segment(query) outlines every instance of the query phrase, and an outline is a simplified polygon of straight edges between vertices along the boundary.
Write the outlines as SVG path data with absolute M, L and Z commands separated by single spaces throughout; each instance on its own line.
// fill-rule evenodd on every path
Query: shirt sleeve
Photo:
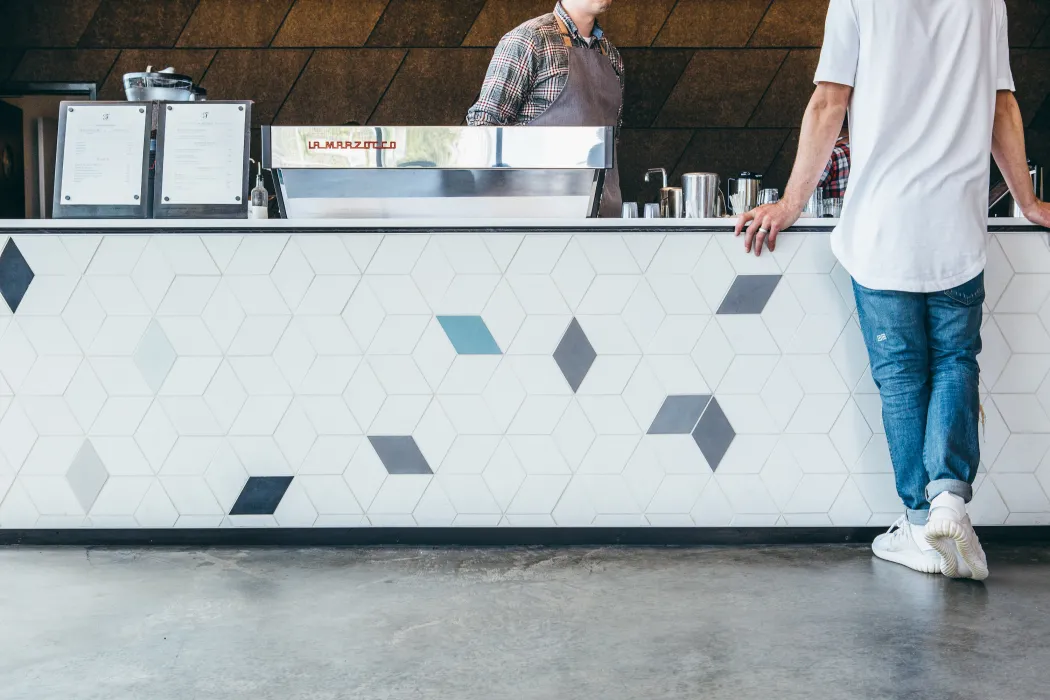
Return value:
M 535 72 L 535 47 L 531 36 L 514 32 L 504 37 L 497 46 L 487 71 L 478 100 L 468 111 L 467 124 L 473 126 L 505 126 L 514 125 L 530 92 Z
M 826 21 L 825 36 L 820 58 L 814 81 L 818 83 L 826 82 L 840 84 L 854 87 L 859 60 L 860 46 L 860 31 L 853 0 L 831 0 Z
M 1008 28 L 1008 13 L 1005 2 L 1000 0 L 1001 14 L 998 32 L 996 53 L 997 61 L 997 90 L 1012 91 L 1016 90 L 1012 72 L 1010 58 Z

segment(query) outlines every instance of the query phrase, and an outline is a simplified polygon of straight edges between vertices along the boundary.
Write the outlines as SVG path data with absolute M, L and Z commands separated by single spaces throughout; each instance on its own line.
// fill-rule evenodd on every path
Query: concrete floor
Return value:
M 212 550 L 0 549 L 0 699 L 186 700 L 193 698 L 321 699 L 654 699 L 921 698 L 925 699 L 1050 698 L 1050 549 L 991 549 L 992 578 L 984 585 L 921 575 L 874 559 L 857 546 L 735 549 L 592 549 L 418 550 L 402 549 Z

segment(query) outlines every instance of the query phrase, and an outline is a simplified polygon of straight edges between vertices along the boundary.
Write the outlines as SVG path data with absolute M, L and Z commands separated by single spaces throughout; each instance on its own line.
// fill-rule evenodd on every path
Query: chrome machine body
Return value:
M 296 219 L 485 218 L 569 218 L 597 216 L 606 168 L 612 167 L 614 143 L 612 127 L 282 127 L 263 127 L 263 166 L 273 171 L 282 218 Z

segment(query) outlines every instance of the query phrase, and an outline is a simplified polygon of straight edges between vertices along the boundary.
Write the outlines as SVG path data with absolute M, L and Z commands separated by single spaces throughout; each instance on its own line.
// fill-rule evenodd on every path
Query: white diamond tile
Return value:
M 219 270 L 199 236 L 180 235 L 156 237 L 160 242 L 163 253 L 170 264 L 176 275 L 218 275 Z
M 605 435 L 596 437 L 590 449 L 579 464 L 578 468 L 573 465 L 575 472 L 579 474 L 610 474 L 620 475 L 624 470 L 640 440 L 640 436 L 635 435 L 631 436 Z M 625 511 L 614 512 L 634 512 L 635 508 Z
M 803 398 L 804 394 L 800 385 L 791 370 L 787 358 L 782 358 L 774 369 L 761 392 L 762 399 L 775 425 L 782 429 L 787 426 Z
M 369 365 L 387 394 L 397 394 L 420 395 L 430 393 L 430 388 L 425 378 L 411 357 L 407 355 L 390 355 L 386 356 L 371 356 L 366 361 Z M 467 391 L 450 393 L 479 393 Z
M 386 479 L 367 510 L 369 514 L 404 514 L 411 513 L 416 507 L 426 489 L 434 478 L 430 475 L 417 475 L 412 474 L 390 477 Z
M 11 486 L 0 507 L 0 527 L 7 528 L 25 528 L 34 527 L 39 517 L 39 513 L 22 484 L 15 482 Z
M 804 475 L 792 450 L 788 445 L 780 440 L 772 451 L 760 473 L 760 477 L 768 490 L 769 494 L 775 502 L 779 508 L 783 508 L 793 496 Z
M 412 354 L 431 321 L 433 317 L 422 315 L 390 315 L 385 317 L 369 348 L 369 354 L 373 356 L 384 355 L 408 355 Z
M 437 401 L 430 401 L 424 413 L 411 433 L 420 451 L 434 472 L 439 467 L 452 446 L 456 437 L 454 428 Z
M 510 274 L 506 278 L 517 300 L 528 315 L 549 315 L 568 314 L 570 310 L 552 278 L 548 275 L 526 274 Z M 582 312 L 586 300 L 579 305 Z M 597 281 L 589 288 L 593 290 Z M 592 311 L 585 311 L 589 313 L 601 313 Z M 618 310 L 611 313 L 620 313 Z
M 309 395 L 338 395 L 342 394 L 361 361 L 360 356 L 319 356 L 314 361 L 298 388 L 299 393 Z
M 457 275 L 449 286 L 445 294 L 437 304 L 432 307 L 435 314 L 462 315 L 480 315 L 501 279 L 498 275 Z
M 296 309 L 296 313 L 302 315 L 337 315 L 342 313 L 359 281 L 359 277 L 348 275 L 318 275 L 314 279 L 301 302 Z
M 342 317 L 360 348 L 368 348 L 382 324 L 385 317 L 385 313 L 378 299 L 367 284 L 358 284 L 354 292 L 342 313 Z
M 63 399 L 57 396 L 22 396 L 20 399 L 25 410 L 31 421 L 40 435 L 82 435 L 81 427 Z
M 488 488 L 502 511 L 507 511 L 526 477 L 526 473 L 510 445 L 506 440 L 502 440 L 483 471 L 483 478 Z
M 753 475 L 722 475 L 716 474 L 714 477 L 723 493 L 732 506 L 736 515 L 747 514 L 768 514 L 779 513 L 779 509 L 766 487 L 762 479 Z
M 528 315 L 524 320 L 510 348 L 504 350 L 509 355 L 543 355 L 548 356 L 553 355 L 573 317 L 566 315 Z
M 305 256 L 311 267 L 318 275 L 356 274 L 358 270 L 349 253 L 338 236 L 327 234 L 320 235 L 298 235 L 293 238 L 293 245 L 297 246 Z
M 885 473 L 893 470 L 887 439 L 885 433 L 875 433 L 862 452 L 860 458 L 851 467 L 852 473 Z
M 223 432 L 208 408 L 206 403 L 202 397 L 165 397 L 158 399 L 176 433 L 180 435 L 208 436 L 219 435 Z M 241 417 L 245 416 L 246 409 L 242 409 Z M 272 434 L 275 423 L 267 434 Z
M 810 234 L 801 236 L 792 236 L 801 240 L 797 251 L 786 269 L 787 273 L 805 273 L 830 274 L 836 263 L 836 259 L 831 250 L 830 241 L 830 235 L 824 234 Z
M 1018 274 L 1013 277 L 993 308 L 996 313 L 1014 313 L 1037 314 L 1050 296 L 1050 274 Z
M 342 475 L 350 461 L 362 442 L 362 438 L 358 436 L 329 435 L 318 436 L 298 471 L 298 475 Z M 315 499 L 314 503 L 320 512 L 321 508 Z
M 1010 435 L 1010 431 L 994 403 L 989 397 L 984 397 L 981 402 L 984 419 L 978 434 L 980 442 L 980 454 L 985 464 L 990 465 L 994 463 Z
M 828 435 L 824 434 L 808 435 L 790 434 L 783 436 L 782 442 L 789 447 L 803 471 L 808 474 L 843 473 L 847 471 L 846 467 Z
M 668 395 L 699 394 L 711 394 L 712 390 L 701 374 L 696 365 L 688 355 L 665 355 L 650 361 L 650 366 Z
M 73 235 L 64 235 L 59 237 L 66 249 L 72 266 L 69 274 L 82 274 L 86 271 L 102 240 L 102 236 L 77 233 Z
M 317 437 L 317 433 L 302 407 L 298 402 L 293 402 L 286 411 L 273 435 L 274 439 L 293 471 L 296 471 L 307 457 Z
M 439 388 L 439 394 L 479 394 L 483 392 L 490 379 L 502 360 L 502 356 L 488 355 L 458 355 L 453 361 Z
M 505 360 L 513 370 L 522 386 L 528 395 L 571 395 L 572 391 L 552 356 L 548 355 L 522 355 L 518 356 L 508 356 Z
M 216 276 L 176 276 L 157 309 L 157 315 L 192 316 L 198 316 L 202 314 L 217 286 L 220 278 Z
M 16 235 L 11 237 L 28 264 L 36 275 L 75 275 L 81 272 L 58 236 L 35 233 L 30 235 Z
M 481 314 L 483 320 L 499 347 L 505 351 L 510 347 L 517 333 L 525 319 L 525 313 L 506 280 L 501 280 L 489 298 Z
M 435 479 L 440 485 L 452 504 L 457 514 L 498 514 L 502 512 L 499 505 L 494 498 L 482 475 L 458 474 L 451 474 L 442 472 Z
M 440 241 L 442 237 L 436 236 L 431 238 L 414 267 L 411 274 L 413 280 L 426 301 L 432 306 L 438 304 L 444 296 L 456 273 L 441 248 Z
M 691 355 L 694 362 L 709 386 L 717 386 L 721 381 L 733 360 L 734 356 L 733 348 L 718 322 L 713 321 L 707 324 L 698 342 Z
M 839 454 L 847 466 L 855 464 L 860 458 L 871 439 L 872 432 L 856 402 L 851 398 L 846 403 L 840 415 L 831 430 L 829 436 Z
M 693 508 L 711 477 L 707 475 L 669 475 L 664 478 L 645 511 L 648 514 L 688 514 Z
M 512 435 L 507 438 L 524 471 L 529 474 L 567 474 L 571 472 L 552 437 L 545 435 Z
M 835 501 L 827 513 L 835 527 L 853 527 L 866 525 L 871 516 L 871 512 L 855 483 L 850 478 L 844 484 Z
M 791 340 L 785 348 L 786 352 L 794 354 L 826 354 L 831 352 L 842 335 L 844 329 L 849 321 L 848 315 L 844 312 L 840 314 L 809 314 L 802 321 Z
M 669 314 L 708 314 L 712 311 L 705 302 L 692 278 L 688 275 L 680 274 L 657 274 L 649 273 L 646 278 L 664 310 Z
M 250 276 L 225 276 L 224 281 L 236 299 L 241 309 L 249 316 L 257 315 L 270 316 L 288 314 L 290 310 L 270 277 L 259 275 Z
M 715 480 L 711 480 L 705 487 L 692 509 L 690 515 L 696 526 L 703 527 L 727 527 L 733 519 L 732 507 Z
M 1045 234 L 1039 233 L 1012 233 L 1008 235 L 998 236 L 998 241 L 1006 255 L 1013 270 L 1017 273 L 1050 273 L 1050 251 L 1045 240 Z
M 301 475 L 295 479 L 311 501 L 318 514 L 325 515 L 355 515 L 361 513 L 361 508 L 347 484 L 340 475 L 319 475 Z
M 553 511 L 569 482 L 570 477 L 562 475 L 530 475 L 525 477 L 506 510 L 509 515 L 548 514 Z
M 226 234 L 213 234 L 202 237 L 202 241 L 219 272 L 225 272 L 233 258 L 242 241 L 242 236 Z
M 643 358 L 638 365 L 623 392 L 623 397 L 629 409 L 640 427 L 647 430 L 652 423 L 662 406 L 667 394 L 657 374 L 652 367 L 653 359 Z
M 225 271 L 226 275 L 268 275 L 272 272 L 288 241 L 288 235 L 256 234 L 244 237 L 236 249 Z
M 806 394 L 831 394 L 848 393 L 849 389 L 843 381 L 830 356 L 826 355 L 790 355 L 785 358 L 793 374 Z
M 90 439 L 96 451 L 111 476 L 151 476 L 155 473 L 132 437 L 104 437 L 94 436 Z
M 230 357 L 229 362 L 241 384 L 250 396 L 289 395 L 293 392 L 272 357 Z
M 175 273 L 161 246 L 161 237 L 152 237 L 137 262 L 130 278 L 126 277 L 99 277 L 90 279 L 91 286 L 109 314 L 114 312 L 106 301 L 106 296 L 95 284 L 95 280 L 126 280 L 128 284 L 134 283 L 141 295 L 141 300 L 136 293 L 135 297 L 139 302 L 143 302 L 152 310 L 156 310 L 164 299 L 175 277 Z
M 39 357 L 33 365 L 22 385 L 19 393 L 23 395 L 63 395 L 81 363 L 81 358 L 74 356 L 54 357 Z
M 109 235 L 104 237 L 91 260 L 87 270 L 87 275 L 126 275 L 130 274 L 150 239 L 146 236 Z
M 967 506 L 967 510 L 975 525 L 981 526 L 986 525 L 1002 525 L 1010 513 L 992 481 L 987 479 L 975 491 L 973 498 Z
M 143 334 L 152 321 L 149 316 L 107 316 L 89 348 L 89 354 L 97 357 L 102 356 L 130 356 L 134 353 Z M 5 337 L 10 334 L 10 329 Z
M 841 264 L 836 264 L 831 274 L 832 279 L 842 298 L 851 314 L 856 311 L 856 300 L 854 291 L 852 278 Z
M 505 273 L 523 241 L 525 236 L 503 233 L 501 234 L 486 234 L 481 236 L 482 240 L 500 271 Z
M 566 396 L 538 395 L 527 395 L 506 432 L 512 435 L 548 435 L 552 434 L 570 402 L 570 398 Z
M 409 275 L 367 275 L 363 283 L 368 285 L 387 314 L 409 315 L 414 314 L 429 314 L 432 310 Z
M 84 437 L 41 436 L 36 441 L 18 472 L 19 476 L 59 476 L 67 474 L 71 466 L 84 444 Z
M 160 470 L 160 474 L 166 476 L 203 476 L 218 449 L 222 440 L 217 437 L 195 437 L 181 436 L 176 442 Z
M 1005 525 L 1010 526 L 1042 526 L 1050 524 L 1050 516 L 1042 514 L 1012 513 L 1006 520 Z
M 591 494 L 591 501 L 598 517 L 612 515 L 640 514 L 641 510 L 638 506 L 623 479 L 618 476 L 608 475 L 585 475 L 573 477 Z
M 1039 389 L 1050 370 L 1050 355 L 1019 354 L 1011 356 L 999 377 L 991 388 L 997 393 L 1034 393 Z
M 576 309 L 582 300 L 595 276 L 595 271 L 581 247 L 581 237 L 576 237 L 569 243 L 551 274 L 559 290 L 571 309 Z M 638 266 L 630 259 L 635 271 Z
M 858 393 L 854 395 L 854 399 L 864 416 L 869 426 L 874 433 L 885 433 L 882 416 L 882 408 L 881 397 L 877 394 L 864 394 Z
M 417 343 L 412 356 L 419 370 L 423 375 L 432 390 L 436 390 L 440 385 L 457 354 L 437 320 L 432 318 L 428 323 Z
M 229 527 L 239 526 L 246 527 L 273 527 L 273 520 L 268 516 L 242 516 L 238 520 L 242 525 L 236 525 L 227 518 L 219 515 L 180 515 L 172 527 L 182 529 L 200 529 L 217 528 L 222 526 Z M 264 522 L 269 519 L 269 523 Z M 252 522 L 243 522 L 247 520 Z
M 376 234 L 355 233 L 350 235 L 345 235 L 341 237 L 343 243 L 349 252 L 354 262 L 359 270 L 364 270 L 368 265 L 374 256 L 383 240 L 383 236 Z
M 494 421 L 498 427 L 506 432 L 526 397 L 526 392 L 518 380 L 511 363 L 504 357 L 489 379 L 482 392 L 482 396 L 492 411 Z
M 205 402 L 215 418 L 220 430 L 224 432 L 229 430 L 245 402 L 247 394 L 229 363 L 224 361 L 217 370 L 204 394 Z
M 88 362 L 82 362 L 65 390 L 64 397 L 71 411 L 85 431 L 89 429 L 105 403 L 107 396 L 95 373 Z
M 298 245 L 292 244 L 285 247 L 283 252 L 270 273 L 270 277 L 289 308 L 294 309 L 299 305 L 313 281 L 314 273 Z
M 731 234 L 720 234 L 714 236 L 714 240 L 720 245 L 727 259 L 737 274 L 779 274 L 783 271 L 774 256 L 766 254 L 759 256 L 746 252 L 744 248 L 744 236 L 736 237 Z
M 993 235 L 987 238 L 987 261 L 985 271 L 986 304 L 993 310 L 1009 283 L 1014 273 L 1012 268 L 998 240 L 1001 236 Z
M 98 276 L 87 278 L 88 284 L 93 294 L 108 316 L 141 315 L 148 315 L 153 311 L 138 290 L 130 277 L 122 276 Z M 167 286 L 155 300 L 159 303 Z
M 502 434 L 495 422 L 488 406 L 480 396 L 460 395 L 443 395 L 438 398 L 442 408 L 459 434 L 464 435 L 493 435 Z
M 176 353 L 159 325 L 156 321 L 152 321 L 147 327 L 135 350 L 134 359 L 135 364 L 152 391 L 157 392 L 162 386 L 176 359 Z
M 633 435 L 641 432 L 637 423 L 621 397 L 617 396 L 582 396 L 577 399 L 581 407 L 598 435 Z
M 151 396 L 153 392 L 144 380 L 130 357 L 100 357 L 89 360 L 91 367 L 109 396 Z
M 291 401 L 291 396 L 269 396 L 249 395 L 242 408 L 229 430 L 231 435 L 257 436 L 266 436 L 273 435 Z M 206 434 L 221 432 L 215 420 L 209 414 L 191 413 L 189 400 L 182 399 L 188 402 L 180 407 L 186 411 L 181 416 L 186 425 L 180 428 L 180 421 L 172 414 L 171 420 L 181 434 L 191 429 Z M 179 399 L 164 399 L 165 411 L 171 414 L 172 410 L 170 403 Z
M 642 272 L 648 268 L 665 238 L 664 234 L 625 234 L 623 239 Z
M 129 436 L 134 434 L 152 403 L 152 399 L 148 397 L 113 397 L 106 400 L 104 392 L 100 397 L 103 403 L 98 404 L 99 408 L 95 410 L 95 418 L 85 429 L 90 429 L 91 435 L 112 436 Z M 87 415 L 78 415 L 77 408 L 70 404 L 70 409 L 84 428 L 81 418 L 86 418 L 91 412 L 89 408 Z M 67 396 L 67 405 L 69 400 Z
M 1050 510 L 1050 504 L 1035 475 L 1024 473 L 994 473 L 989 476 L 1011 513 L 1045 513 Z
M 654 527 L 684 528 L 693 526 L 693 520 L 689 514 L 666 514 L 646 513 L 645 518 L 649 526 Z
M 135 512 L 135 518 L 139 525 L 143 527 L 168 528 L 173 526 L 179 517 L 178 512 L 159 481 L 153 480 Z
M 178 356 L 220 356 L 222 352 L 202 319 L 198 317 L 185 316 L 187 317 L 161 317 L 156 320 Z
M 579 468 L 595 439 L 595 432 L 577 402 L 572 401 L 565 409 L 553 433 L 554 439 L 562 455 L 571 469 L 575 471 Z M 624 454 L 624 461 L 631 456 Z
M 759 473 L 765 465 L 778 441 L 778 436 L 772 435 L 753 435 L 741 440 L 733 440 L 718 466 L 718 472 L 722 474 L 750 474 Z
M 769 354 L 776 355 L 781 353 L 779 348 L 759 316 L 745 315 L 725 315 L 716 317 L 717 322 L 735 353 L 745 355 Z
M 37 354 L 32 345 L 16 321 L 9 324 L 0 339 L 0 372 L 12 389 L 18 390 L 22 383 L 29 374 L 37 358 Z
M 628 485 L 637 503 L 641 509 L 645 509 L 660 486 L 665 475 L 663 469 L 648 437 L 643 437 L 624 469 L 621 476 Z
M 622 237 L 616 234 L 600 234 L 596 235 L 575 236 L 563 254 L 562 259 L 571 248 L 573 243 L 577 243 L 598 274 L 630 274 L 640 272 L 638 264 Z
M 175 508 L 180 516 L 193 515 L 222 515 L 222 509 L 215 499 L 203 477 L 195 476 L 173 476 L 160 478 L 160 482 Z
M 73 276 L 41 276 L 35 277 L 17 310 L 20 316 L 39 315 L 53 316 L 62 312 L 77 285 L 80 278 Z
M 890 518 L 890 522 L 904 512 L 904 506 L 896 491 L 894 476 L 892 472 L 876 473 L 852 474 L 852 480 L 856 485 L 870 510 L 874 513 L 891 513 L 896 515 Z
M 753 356 L 739 355 L 734 358 L 732 363 L 718 386 L 718 394 L 757 394 L 761 392 L 767 381 L 780 361 L 776 356 Z
M 367 430 L 378 413 L 386 398 L 386 393 L 376 374 L 368 363 L 361 363 L 348 385 L 343 397 L 350 411 L 363 430 Z
M 577 309 L 579 314 L 621 314 L 641 279 L 638 275 L 613 275 L 599 274 L 595 278 Z M 654 290 L 659 297 L 659 292 Z
M 652 337 L 646 349 L 646 353 L 650 355 L 683 354 L 690 354 L 697 345 L 704 330 L 712 318 L 705 315 L 672 315 L 665 317 L 656 332 Z
M 1050 433 L 1050 421 L 1041 406 L 1036 396 L 1025 394 L 994 394 L 993 399 L 998 410 L 1009 429 L 1014 433 Z
M 19 478 L 19 482 L 25 488 L 26 492 L 41 516 L 53 515 L 58 516 L 84 515 L 84 511 L 67 479 L 62 476 L 30 476 Z
M 317 518 L 317 512 L 302 486 L 297 480 L 293 480 L 286 491 L 274 513 L 273 517 L 279 527 L 311 527 Z
M 713 471 L 691 435 L 645 435 L 642 439 L 654 452 L 661 466 L 662 471 L 667 474 L 698 474 L 707 475 Z
M 75 288 L 62 314 L 62 319 L 82 349 L 87 349 L 91 345 L 105 318 L 105 313 L 101 306 L 90 291 L 86 281 L 82 280 Z
M 648 267 L 648 272 L 670 274 L 690 274 L 698 264 L 710 241 L 710 236 L 701 234 L 690 235 L 665 236 L 660 244 L 659 248 Z
M 566 236 L 560 235 L 529 235 L 524 237 L 507 269 L 512 274 L 548 274 L 553 270 L 570 239 Z
M 1050 450 L 1050 434 L 1014 434 L 1009 436 L 998 455 L 993 462 L 991 458 L 986 458 L 986 464 L 991 464 L 991 470 L 995 473 L 1032 473 L 1036 471 Z
M 376 435 L 412 435 L 433 399 L 431 395 L 419 396 L 396 395 L 388 397 L 369 428 L 369 434 Z
M 436 472 L 455 474 L 481 474 L 491 459 L 500 443 L 501 438 L 497 436 L 471 435 L 458 434 L 455 438 L 451 446 Z
M 583 480 L 574 478 L 568 484 L 552 512 L 552 516 L 559 527 L 587 527 L 591 525 L 596 515 L 590 493 L 586 490 L 586 485 Z
M 249 476 L 288 476 L 292 471 L 275 441 L 270 437 L 261 436 L 257 437 L 244 436 L 246 437 L 233 437 L 229 439 L 229 443 Z
M 598 355 L 584 379 L 577 393 L 582 396 L 591 395 L 619 395 L 623 393 L 642 356 L 626 355 Z M 685 356 L 685 361 L 695 374 L 700 376 L 691 361 Z
M 387 274 L 409 274 L 428 241 L 428 236 L 404 236 L 388 235 L 383 237 L 378 247 L 367 266 L 367 272 L 374 275 Z
M 111 477 L 105 483 L 91 509 L 90 513 L 93 519 L 102 516 L 132 516 L 141 503 L 144 496 L 153 482 L 152 478 L 138 477 Z
M 790 274 L 785 276 L 781 283 L 789 285 L 807 315 L 824 315 L 838 317 L 844 320 L 850 316 L 850 309 L 843 299 L 830 275 L 804 274 Z
M 772 434 L 780 432 L 780 427 L 769 411 L 760 397 L 752 395 L 726 395 L 717 397 L 719 404 L 737 435 Z
M 805 395 L 800 403 L 786 429 L 786 433 L 828 433 L 838 418 L 849 396 L 848 394 L 827 394 L 825 395 Z
M 499 527 L 504 518 L 499 514 L 458 514 L 453 523 L 453 527 L 476 528 L 488 528 Z
M 171 449 L 177 440 L 178 435 L 158 402 L 154 402 L 144 417 L 135 433 L 135 439 L 139 447 L 155 471 L 159 471 Z
M 640 347 L 636 344 L 631 331 L 621 316 L 609 315 L 581 315 L 576 318 L 595 351 L 599 355 L 634 355 L 641 353 Z
M 831 352 L 831 358 L 843 379 L 849 388 L 856 387 L 869 363 L 867 351 L 857 320 L 850 318 Z
M 24 334 L 39 355 L 46 356 L 77 356 L 81 355 L 81 349 L 65 324 L 57 316 L 49 317 L 38 317 L 26 316 L 19 319 L 18 324 Z
M 626 324 L 638 345 L 645 346 L 650 344 L 659 330 L 664 319 L 665 314 L 664 310 L 648 282 L 643 279 L 638 284 L 623 310 L 621 316 L 622 320 Z
M 273 359 L 282 374 L 292 389 L 298 389 L 302 384 L 314 363 L 317 357 L 315 350 L 298 322 L 292 322 L 284 331 L 272 352 Z
M 706 246 L 693 273 L 693 278 L 708 306 L 713 309 L 717 309 L 737 276 L 720 244 L 713 243 Z
M 1030 314 L 998 314 L 994 315 L 994 321 L 1003 335 L 1010 349 L 1015 353 L 1050 353 L 1050 337 L 1037 316 Z

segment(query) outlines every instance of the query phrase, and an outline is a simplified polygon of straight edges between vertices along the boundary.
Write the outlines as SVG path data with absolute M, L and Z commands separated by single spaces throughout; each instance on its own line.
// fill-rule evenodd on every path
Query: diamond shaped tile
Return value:
M 720 406 L 717 399 L 712 399 L 700 418 L 692 435 L 712 470 L 715 471 L 735 438 L 735 431 Z
M 89 512 L 110 475 L 90 440 L 85 440 L 69 467 L 66 478 L 73 493 L 82 507 L 85 513 Z
M 433 472 L 417 445 L 414 438 L 410 436 L 369 436 L 369 441 L 389 474 L 432 474 Z
M 578 390 L 595 360 L 597 355 L 577 319 L 573 318 L 554 353 L 554 358 L 566 380 L 574 392 Z
M 293 480 L 291 476 L 255 476 L 248 478 L 229 515 L 273 515 Z
M 734 281 L 716 313 L 724 315 L 761 314 L 780 281 L 781 275 L 739 275 Z
M 682 395 L 667 397 L 647 432 L 650 435 L 687 435 L 692 433 L 712 398 L 708 395 Z
M 137 347 L 134 354 L 134 361 L 146 382 L 154 392 L 158 392 L 163 384 L 176 360 L 176 354 L 170 342 L 159 324 L 155 320 L 150 322 Z
M 481 316 L 438 316 L 437 319 L 456 351 L 461 355 L 500 355 L 502 352 Z
M 9 239 L 0 256 L 0 292 L 12 312 L 16 312 L 34 277 L 34 273 L 16 244 L 13 240 Z

